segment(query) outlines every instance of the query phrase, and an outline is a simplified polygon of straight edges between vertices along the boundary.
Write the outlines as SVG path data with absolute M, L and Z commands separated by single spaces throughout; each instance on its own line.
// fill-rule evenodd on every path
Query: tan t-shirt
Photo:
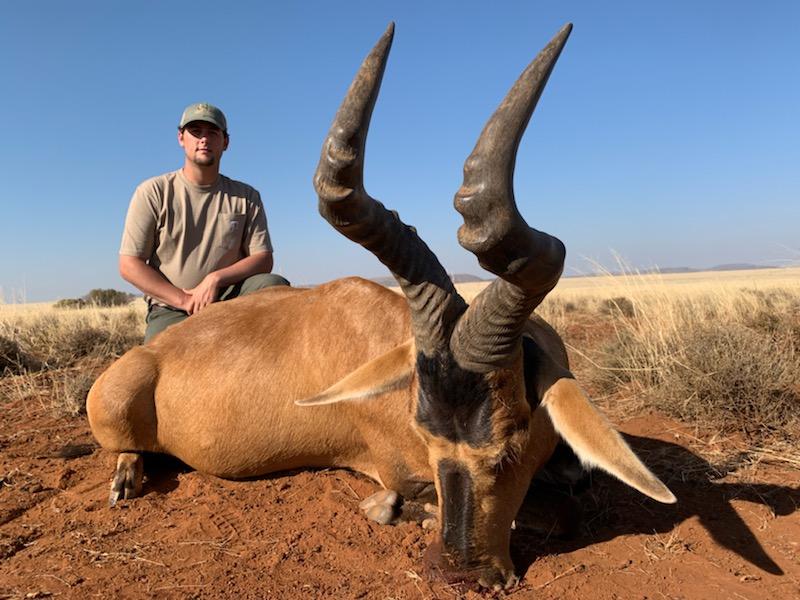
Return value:
M 197 286 L 208 273 L 228 266 L 249 255 L 272 250 L 265 213 L 258 191 L 248 185 L 221 175 L 215 184 L 207 186 L 193 185 L 179 170 L 146 180 L 137 187 L 131 200 L 125 223 L 120 251 L 121 255 L 136 256 L 147 260 L 148 264 L 164 275 L 176 287 L 189 289 Z

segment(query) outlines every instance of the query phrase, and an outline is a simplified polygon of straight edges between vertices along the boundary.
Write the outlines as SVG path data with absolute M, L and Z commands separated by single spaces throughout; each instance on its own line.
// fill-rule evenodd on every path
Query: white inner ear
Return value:
M 388 352 L 366 363 L 321 393 L 312 397 L 296 400 L 295 404 L 301 406 L 314 406 L 334 403 L 343 401 L 362 400 L 377 397 L 387 392 L 402 388 L 410 383 L 413 373 L 416 350 L 414 340 L 412 339 L 394 348 Z
M 562 377 L 549 388 L 542 403 L 546 408 L 556 430 L 577 455 L 583 464 L 598 467 L 646 495 L 662 503 L 673 503 L 677 500 L 672 493 L 640 460 L 620 435 L 592 403 L 574 379 Z

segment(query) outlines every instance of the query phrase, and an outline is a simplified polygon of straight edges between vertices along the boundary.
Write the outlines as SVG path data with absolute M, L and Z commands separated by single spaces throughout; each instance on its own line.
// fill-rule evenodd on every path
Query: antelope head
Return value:
M 517 210 L 512 187 L 516 152 L 525 128 L 572 28 L 568 23 L 525 70 L 484 128 L 464 168 L 464 183 L 455 195 L 455 207 L 465 220 L 458 233 L 459 244 L 476 255 L 481 266 L 498 277 L 469 305 L 462 299 L 436 257 L 411 227 L 366 193 L 363 182 L 364 151 L 371 114 L 376 101 L 393 36 L 391 24 L 360 67 L 330 129 L 314 179 L 321 214 L 342 234 L 371 251 L 393 273 L 409 303 L 414 341 L 408 367 L 414 399 L 413 426 L 426 444 L 438 494 L 444 565 L 490 586 L 505 586 L 516 581 L 509 553 L 510 528 L 536 468 L 530 455 L 535 447 L 534 411 L 526 398 L 523 333 L 532 311 L 559 281 L 566 252 L 560 240 L 529 227 Z

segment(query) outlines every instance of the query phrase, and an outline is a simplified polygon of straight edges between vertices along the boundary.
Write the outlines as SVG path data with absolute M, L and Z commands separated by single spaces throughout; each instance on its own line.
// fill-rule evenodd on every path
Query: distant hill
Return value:
M 672 274 L 687 273 L 698 272 L 702 270 L 688 267 L 667 267 L 658 269 L 654 268 L 641 271 L 643 273 L 651 273 Z
M 654 268 L 638 270 L 629 272 L 628 274 L 652 274 L 656 273 L 665 274 L 677 274 L 690 273 L 709 272 L 764 269 L 770 269 L 781 268 L 771 265 L 769 266 L 745 263 L 729 263 L 706 268 L 680 267 L 674 267 Z M 563 277 L 586 277 L 603 276 L 608 273 L 581 273 L 577 274 L 564 274 Z M 617 271 L 612 271 L 607 274 L 614 275 L 621 275 L 624 273 Z
M 779 267 L 773 266 L 756 265 L 745 263 L 730 263 L 712 267 L 707 270 L 714 271 L 724 271 L 741 270 L 764 269 L 773 269 Z
M 768 266 L 745 263 L 729 263 L 706 268 L 678 267 L 655 268 L 640 272 L 645 273 L 660 273 L 664 274 L 675 273 L 688 273 L 710 271 L 727 271 L 742 270 L 767 269 L 778 268 L 774 266 Z

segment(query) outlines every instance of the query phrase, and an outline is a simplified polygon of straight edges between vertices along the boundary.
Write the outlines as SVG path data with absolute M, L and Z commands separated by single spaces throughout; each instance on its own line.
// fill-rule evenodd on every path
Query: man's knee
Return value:
M 269 287 L 278 286 L 290 286 L 290 282 L 283 277 L 273 273 L 259 273 L 246 278 L 242 283 L 240 295 L 244 295 L 250 293 Z
M 184 320 L 188 317 L 187 313 L 173 309 L 158 306 L 154 306 L 149 311 L 146 320 L 146 328 L 144 342 L 145 344 L 156 335 L 167 328 Z

